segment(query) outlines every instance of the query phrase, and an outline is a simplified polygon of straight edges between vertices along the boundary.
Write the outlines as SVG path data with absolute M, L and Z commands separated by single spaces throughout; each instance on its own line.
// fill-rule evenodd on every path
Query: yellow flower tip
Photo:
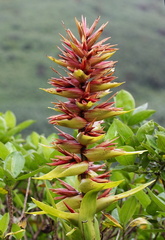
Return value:
M 40 88 L 38 89 L 42 90 L 46 92 L 46 88 Z
M 138 154 L 136 155 L 140 154 L 144 154 L 142 153 L 147 152 L 147 150 L 137 151 L 127 152 L 123 150 L 122 149 L 121 147 L 122 152 L 123 151 L 121 155 L 133 155 Z
M 100 135 L 95 137 L 86 135 L 81 132 L 77 135 L 77 139 L 79 143 L 83 145 L 87 145 L 95 143 L 102 139 L 105 135 L 106 134 L 102 134 Z
M 82 110 L 87 110 L 91 108 L 95 103 L 94 103 L 90 101 L 86 103 L 81 103 L 77 101 L 76 100 L 76 105 Z
M 84 82 L 90 77 L 84 73 L 81 69 L 78 69 L 73 72 L 73 75 L 78 81 L 83 82 Z
M 64 67 L 67 67 L 67 63 L 66 65 L 65 61 L 57 59 L 51 56 L 47 56 L 50 60 Z

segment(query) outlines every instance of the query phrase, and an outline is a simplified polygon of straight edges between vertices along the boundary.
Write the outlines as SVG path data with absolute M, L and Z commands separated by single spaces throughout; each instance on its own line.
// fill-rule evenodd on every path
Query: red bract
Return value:
M 59 197 L 55 197 L 56 201 L 58 199 L 63 199 L 67 197 L 71 197 L 76 196 L 80 194 L 77 190 L 70 185 L 63 181 L 59 179 L 58 180 L 60 181 L 61 185 L 62 185 L 66 188 L 51 189 L 51 191 L 59 195 L 63 195 Z

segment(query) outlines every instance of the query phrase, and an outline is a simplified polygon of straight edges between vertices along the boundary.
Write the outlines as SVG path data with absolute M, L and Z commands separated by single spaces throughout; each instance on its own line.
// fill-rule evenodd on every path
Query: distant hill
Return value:
M 47 83 L 47 79 L 54 75 L 49 66 L 54 66 L 46 57 L 46 55 L 57 56 L 58 52 L 56 45 L 60 45 L 60 38 L 58 33 L 66 34 L 60 21 L 65 21 L 66 27 L 71 28 L 76 35 L 76 27 L 74 21 L 75 15 L 79 20 L 82 15 L 86 16 L 90 25 L 99 14 L 101 18 L 100 24 L 109 21 L 109 24 L 105 30 L 104 36 L 111 36 L 111 42 L 118 44 L 120 50 L 115 55 L 113 59 L 118 61 L 115 75 L 119 77 L 119 80 L 127 83 L 121 87 L 132 92 L 139 105 L 149 101 L 149 107 L 158 110 L 155 116 L 159 123 L 165 124 L 165 112 L 163 104 L 164 100 L 165 76 L 165 8 L 163 0 L 95 0 L 63 0 L 59 1 L 53 0 L 6 0 L 8 1 L 0 0 L 0 87 L 0 94 L 1 112 L 5 111 L 9 109 L 14 111 L 19 121 L 30 119 L 38 120 L 32 129 L 48 134 L 54 129 L 48 125 L 46 118 L 53 114 L 47 107 L 52 105 L 50 102 L 54 101 L 54 97 L 39 90 L 40 87 L 50 87 Z

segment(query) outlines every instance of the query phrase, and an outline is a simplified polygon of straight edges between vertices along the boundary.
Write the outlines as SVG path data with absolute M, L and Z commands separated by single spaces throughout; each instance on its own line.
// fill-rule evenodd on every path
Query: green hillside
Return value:
M 115 55 L 113 59 L 118 61 L 116 73 L 120 80 L 127 82 L 122 87 L 132 93 L 139 104 L 149 102 L 149 107 L 157 110 L 155 117 L 160 124 L 165 124 L 165 113 L 163 105 L 164 99 L 165 77 L 165 6 L 162 0 L 67 0 L 6 0 L 8 1 L 0 0 L 0 101 L 1 104 L 0 111 L 3 112 L 9 109 L 15 112 L 19 121 L 30 119 L 38 121 L 33 125 L 33 129 L 42 133 L 50 133 L 54 128 L 47 123 L 46 118 L 53 114 L 47 107 L 52 105 L 50 102 L 54 101 L 54 97 L 39 90 L 42 87 L 49 87 L 47 81 L 53 74 L 49 67 L 54 65 L 45 55 L 57 56 L 58 52 L 56 45 L 60 45 L 60 38 L 58 33 L 66 34 L 60 21 L 64 20 L 66 26 L 76 32 L 74 20 L 75 15 L 79 20 L 82 15 L 86 16 L 90 25 L 99 14 L 101 18 L 100 24 L 109 21 L 109 24 L 105 30 L 104 36 L 112 36 L 111 43 L 117 43 L 120 49 Z

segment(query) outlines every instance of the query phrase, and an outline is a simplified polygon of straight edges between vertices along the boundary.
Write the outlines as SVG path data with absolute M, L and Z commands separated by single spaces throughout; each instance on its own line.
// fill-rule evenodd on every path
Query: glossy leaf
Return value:
M 56 207 L 56 205 L 50 191 L 48 187 L 48 183 L 50 186 L 50 183 L 48 181 L 44 180 L 44 183 L 46 187 L 46 191 L 47 199 L 48 203 L 50 203 L 55 209 Z
M 123 139 L 119 137 L 119 132 L 118 134 L 117 127 L 114 121 L 113 121 L 109 128 L 108 129 L 108 130 L 105 136 L 105 140 L 111 140 L 117 137 L 118 137 L 115 141 L 115 142 L 119 144 L 119 146 L 123 145 L 124 144 L 122 140 Z
M 133 114 L 146 110 L 147 110 L 148 106 L 148 103 L 144 103 L 146 104 L 143 104 L 139 106 L 134 109 Z
M 25 162 L 25 160 L 23 156 L 20 152 L 16 151 L 8 155 L 8 156 L 4 162 L 4 169 L 6 170 L 15 178 L 20 174 L 24 166 Z
M 10 214 L 6 213 L 0 218 L 0 237 L 3 237 L 5 233 L 7 230 L 9 222 L 9 215 Z
M 2 138 L 6 132 L 7 128 L 6 123 L 3 117 L 1 115 L 0 118 L 0 139 L 2 139 Z
M 133 97 L 129 92 L 125 90 L 122 90 L 118 92 L 115 98 L 116 102 L 116 107 L 124 107 L 124 110 L 130 110 L 135 108 L 135 101 Z
M 8 156 L 9 152 L 8 148 L 5 146 L 6 145 L 1 142 L 0 143 L 0 157 L 2 160 L 6 160 L 4 159 Z
M 41 136 L 40 139 L 41 144 L 39 145 L 41 146 L 44 157 L 47 161 L 50 161 L 50 157 L 54 150 L 53 148 L 47 147 L 51 144 L 50 143 L 44 136 Z
M 113 172 L 119 171 L 117 172 L 124 170 L 122 171 L 129 172 L 134 172 L 138 170 L 138 166 L 136 165 L 125 165 L 122 163 L 124 165 L 117 165 L 117 166 L 113 168 Z
M 26 174 L 24 174 L 17 178 L 16 180 L 21 180 L 26 179 L 30 177 L 32 177 L 38 173 L 44 172 L 48 172 L 50 169 L 51 168 L 47 166 L 43 166 L 39 168 Z
M 148 193 L 152 200 L 152 202 L 153 200 L 155 204 L 163 211 L 165 211 L 165 202 L 157 196 L 148 188 L 147 191 L 148 189 Z
M 120 137 L 122 138 L 125 143 L 126 143 L 131 140 L 131 139 L 134 135 L 133 131 L 129 128 L 131 127 L 127 127 L 129 126 L 125 124 L 118 119 L 114 119 L 114 123 L 116 126 L 117 132 L 118 132 Z
M 5 142 L 8 141 L 8 138 L 16 134 L 21 132 L 23 130 L 27 128 L 36 121 L 33 120 L 27 120 L 17 125 L 13 128 L 7 131 L 5 135 L 2 140 L 3 141 Z
M 155 110 L 145 110 L 135 113 L 134 112 L 130 118 L 129 117 L 128 125 L 132 126 L 133 125 L 137 124 L 147 119 L 155 113 Z
M 16 118 L 14 113 L 10 111 L 7 111 L 6 113 L 5 111 L 4 118 L 6 122 L 7 127 L 10 129 L 15 127 L 16 125 Z
M 119 91 L 115 98 L 116 102 L 115 105 L 120 108 L 120 107 L 124 109 L 125 110 L 133 110 L 135 107 L 135 101 L 133 97 L 129 92 L 125 90 L 120 90 L 122 91 Z M 127 122 L 129 118 L 132 114 L 132 111 L 129 112 L 125 114 L 120 116 L 120 119 L 124 121 L 125 122 Z
M 157 147 L 161 150 L 159 151 L 165 152 L 165 134 L 156 134 L 157 140 Z
M 120 217 L 120 221 L 122 224 L 122 225 L 126 226 L 128 222 L 129 221 L 130 221 L 136 210 L 137 204 L 137 199 L 136 201 L 135 197 L 130 197 L 132 198 L 129 198 L 125 201 L 120 210 L 119 217 Z
M 135 197 L 136 197 L 143 207 L 145 210 L 146 208 L 151 202 L 150 197 L 142 190 L 140 191 L 136 193 L 135 192 Z
M 152 152 L 152 153 L 156 152 L 154 151 L 158 149 L 158 147 L 156 141 L 155 136 L 151 135 L 146 135 L 146 140 L 147 138 L 146 144 L 148 145 L 149 149 L 152 148 L 155 150 L 153 151 Z
M 161 210 L 158 206 L 154 201 L 150 201 L 152 202 L 147 206 L 146 211 L 149 215 L 155 216 L 159 214 L 157 213 Z
M 21 194 L 17 193 L 17 191 L 15 190 L 13 191 L 14 195 L 13 193 L 14 197 L 13 199 L 18 209 L 21 208 L 25 207 L 24 206 L 24 196 Z
M 122 165 L 133 165 L 136 159 L 136 155 L 124 155 L 126 156 L 122 156 L 116 157 L 117 162 L 118 162 Z M 130 146 L 126 146 L 126 145 L 122 147 L 123 150 L 127 152 L 133 152 L 134 150 L 134 148 Z
M 12 229 L 11 233 L 6 234 L 6 237 L 12 235 L 14 235 L 14 239 L 15 238 L 18 240 L 22 239 L 25 232 L 25 230 L 20 228 L 18 225 L 19 224 L 13 224 L 12 227 L 11 231 Z
M 4 176 L 3 180 L 6 185 L 11 186 L 15 183 L 16 180 L 15 179 L 13 175 L 11 174 L 13 173 L 11 173 L 7 170 L 4 169 L 3 174 L 4 172 Z
M 154 126 L 155 126 L 154 122 L 152 120 L 148 122 L 147 122 L 141 126 L 138 130 L 136 134 L 136 136 L 139 142 L 141 142 L 146 139 L 146 134 L 152 134 L 154 130 Z

